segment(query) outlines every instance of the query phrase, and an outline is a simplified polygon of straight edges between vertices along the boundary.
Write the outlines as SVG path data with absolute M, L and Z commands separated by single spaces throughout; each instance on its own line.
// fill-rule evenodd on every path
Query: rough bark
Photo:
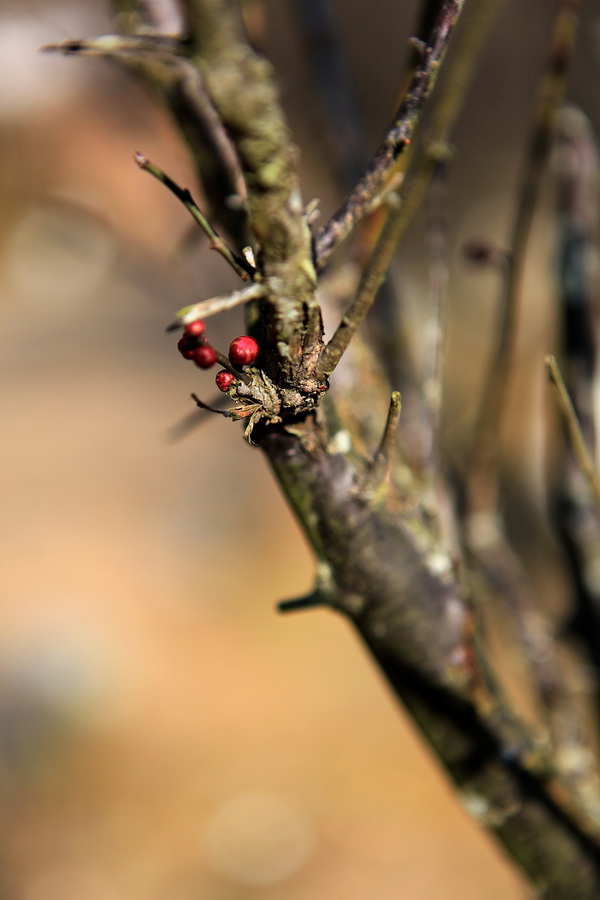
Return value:
M 512 715 L 480 655 L 472 609 L 452 572 L 438 573 L 439 555 L 423 547 L 422 523 L 407 516 L 392 500 L 380 505 L 361 494 L 361 472 L 348 458 L 329 453 L 320 425 L 311 418 L 292 429 L 268 427 L 259 440 L 319 559 L 319 598 L 347 615 L 393 689 L 458 787 L 464 808 L 502 843 L 546 898 L 553 900 L 590 900 L 600 895 L 600 851 L 595 826 L 578 810 L 521 723 Z

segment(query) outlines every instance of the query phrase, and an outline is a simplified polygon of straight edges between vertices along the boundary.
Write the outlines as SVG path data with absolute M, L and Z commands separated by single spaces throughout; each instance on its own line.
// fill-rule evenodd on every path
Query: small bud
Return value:
M 463 254 L 465 259 L 470 263 L 481 266 L 494 266 L 499 267 L 506 263 L 507 259 L 507 253 L 500 247 L 490 241 L 480 240 L 471 240 L 463 245 Z
M 243 248 L 242 252 L 246 262 L 254 268 L 256 267 L 256 262 L 252 248 L 249 245 Z
M 245 335 L 237 338 L 231 342 L 229 350 L 229 358 L 232 364 L 238 366 L 243 366 L 252 363 L 257 357 L 259 352 L 259 348 L 255 339 L 249 336 Z
M 193 357 L 195 365 L 202 369 L 209 369 L 214 365 L 217 359 L 215 349 L 208 344 L 202 344 L 196 348 Z
M 234 376 L 230 372 L 223 370 L 218 372 L 215 378 L 216 385 L 220 391 L 227 392 L 228 389 L 235 380 Z
M 203 335 L 205 331 L 205 325 L 202 320 L 198 319 L 186 325 L 184 333 L 192 337 L 199 337 Z
M 185 333 L 178 342 L 177 348 L 182 356 L 186 359 L 192 359 L 194 356 L 197 349 L 197 342 Z

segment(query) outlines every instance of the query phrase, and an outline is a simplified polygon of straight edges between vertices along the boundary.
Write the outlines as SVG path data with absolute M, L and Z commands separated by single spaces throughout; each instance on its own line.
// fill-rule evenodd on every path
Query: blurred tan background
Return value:
M 190 390 L 210 398 L 213 377 L 183 362 L 165 328 L 176 308 L 234 286 L 223 261 L 201 241 L 191 258 L 177 253 L 190 223 L 171 196 L 132 164 L 133 151 L 141 150 L 181 182 L 195 186 L 185 149 L 164 113 L 132 78 L 111 63 L 41 55 L 40 44 L 110 30 L 107 6 L 97 1 L 0 0 L 0 498 L 0 900 L 319 900 L 325 898 L 506 900 L 528 896 L 524 885 L 465 814 L 344 621 L 324 612 L 278 618 L 275 601 L 303 593 L 312 584 L 312 560 L 258 453 L 243 444 L 239 429 L 216 416 L 178 444 L 167 441 L 169 429 L 190 411 Z M 462 239 L 478 234 L 504 239 L 536 77 L 550 30 L 552 2 L 507 2 L 455 138 L 459 151 L 452 179 L 453 310 L 450 359 L 468 355 L 470 370 L 454 368 L 448 420 L 468 405 L 474 372 L 483 355 L 496 292 L 491 276 L 466 272 L 457 257 Z M 338 0 L 337 7 L 369 148 L 374 147 L 391 114 L 408 36 L 415 27 L 416 2 Z M 328 183 L 308 76 L 290 2 L 270 0 L 264 4 L 265 45 L 281 74 L 283 98 L 303 152 L 305 197 L 320 196 L 325 215 L 333 211 L 337 193 Z M 600 9 L 587 11 L 569 97 L 597 115 L 600 56 Z M 416 227 L 403 267 L 408 305 L 419 306 L 421 234 Z M 222 349 L 243 329 L 238 315 L 210 321 L 210 335 Z M 523 354 L 551 328 L 551 316 L 524 317 Z M 538 258 L 546 265 L 553 237 L 544 225 L 536 236 Z M 534 271 L 530 287 L 543 309 L 547 281 Z M 519 388 L 519 416 L 532 416 L 524 400 L 531 384 Z

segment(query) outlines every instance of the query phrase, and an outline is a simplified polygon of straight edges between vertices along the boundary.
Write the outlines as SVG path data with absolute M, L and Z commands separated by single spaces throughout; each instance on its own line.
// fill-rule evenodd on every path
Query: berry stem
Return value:
M 221 366 L 233 375 L 235 379 L 240 380 L 247 385 L 251 385 L 251 380 L 248 375 L 233 366 L 228 357 L 223 354 L 215 348 L 215 352 L 217 357 L 217 360 Z
M 191 397 L 199 408 L 204 409 L 211 412 L 219 414 L 225 417 L 230 417 L 230 410 L 221 410 L 211 406 L 201 401 L 199 397 L 195 393 L 191 393 Z

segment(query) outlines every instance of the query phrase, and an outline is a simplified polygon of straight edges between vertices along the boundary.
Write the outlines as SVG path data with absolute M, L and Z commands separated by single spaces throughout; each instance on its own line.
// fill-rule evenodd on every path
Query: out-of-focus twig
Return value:
M 380 231 L 370 252 L 353 300 L 336 331 L 321 355 L 321 364 L 325 373 L 333 372 L 351 339 L 374 301 L 398 242 L 422 201 L 437 165 L 448 157 L 447 141 L 450 130 L 459 113 L 473 67 L 483 40 L 500 0 L 481 0 L 460 40 L 459 52 L 454 56 L 446 78 L 442 79 L 435 100 L 424 148 L 404 178 L 397 192 L 391 192 L 387 198 L 386 212 Z M 427 46 L 436 44 L 433 35 Z M 446 6 L 439 15 L 444 17 Z
M 201 72 L 189 59 L 193 44 L 181 33 L 163 35 L 154 30 L 158 23 L 173 17 L 161 0 L 114 0 L 119 9 L 119 19 L 127 34 L 66 41 L 44 47 L 45 51 L 114 58 L 143 76 L 166 101 L 189 144 L 196 164 L 196 170 L 215 214 L 240 248 L 248 243 L 247 210 L 247 190 L 239 160 L 229 136 L 206 91 Z
M 598 468 L 598 428 L 594 403 L 597 349 L 596 320 L 598 313 L 598 207 L 600 196 L 599 160 L 595 137 L 589 121 L 580 110 L 568 106 L 561 113 L 557 125 L 556 174 L 560 307 L 559 330 L 564 377 L 587 446 Z M 592 498 L 582 482 L 581 471 L 567 442 L 562 451 L 556 479 L 550 491 L 555 525 L 564 549 L 573 585 L 574 609 L 570 622 L 571 630 L 579 639 L 596 671 L 600 673 L 600 585 L 597 574 L 600 569 L 600 525 Z M 597 673 L 592 689 L 595 695 L 596 708 L 600 710 L 600 680 Z
M 182 120 L 185 127 L 189 129 L 200 125 L 216 155 L 222 171 L 222 176 L 229 187 L 224 195 L 228 207 L 243 215 L 247 202 L 247 189 L 237 153 L 231 140 L 207 93 L 203 80 L 197 68 L 192 65 L 190 61 L 184 58 L 176 58 L 172 63 L 178 75 L 178 87 L 181 93 L 181 100 L 188 104 L 189 111 Z
M 524 571 L 508 543 L 502 515 L 497 506 L 498 476 L 497 468 L 498 432 L 503 410 L 515 336 L 518 300 L 531 229 L 542 177 L 553 141 L 556 119 L 564 91 L 567 71 L 573 49 L 577 23 L 578 0 L 561 0 L 554 26 L 549 54 L 542 78 L 507 256 L 493 251 L 503 277 L 499 334 L 484 386 L 470 454 L 465 471 L 467 509 L 464 533 L 471 565 L 503 600 L 505 610 L 509 613 L 528 667 L 535 696 L 557 746 L 562 740 L 566 718 L 573 716 L 574 707 L 561 672 L 561 662 L 550 638 L 552 629 L 535 607 Z M 582 729 L 573 727 L 571 733 L 581 733 Z
M 416 68 L 411 84 L 401 104 L 391 128 L 351 195 L 330 220 L 318 233 L 316 241 L 317 266 L 322 270 L 327 264 L 334 250 L 344 240 L 368 210 L 386 180 L 398 157 L 411 142 L 424 104 L 435 84 L 440 66 L 445 56 L 449 41 L 464 5 L 464 0 L 445 0 L 437 18 L 429 39 L 423 50 L 420 64 Z
M 600 480 L 596 471 L 589 451 L 587 447 L 574 407 L 555 357 L 547 354 L 544 361 L 549 377 L 555 389 L 558 401 L 566 426 L 573 451 L 585 478 L 597 508 L 600 515 Z
M 189 52 L 180 38 L 166 35 L 155 34 L 133 35 L 114 35 L 110 34 L 92 38 L 68 40 L 57 43 L 45 45 L 40 48 L 42 52 L 57 52 L 66 55 L 78 55 L 108 57 L 137 60 L 157 59 L 161 57 L 168 58 L 174 56 L 184 56 Z
M 313 75 L 314 87 L 318 102 L 322 104 L 327 127 L 326 141 L 334 151 L 327 154 L 327 161 L 333 164 L 331 173 L 341 181 L 344 188 L 352 186 L 360 176 L 366 155 L 364 131 L 352 88 L 350 75 L 336 25 L 336 18 L 330 0 L 295 0 L 294 4 L 305 45 L 307 60 Z
M 264 296 L 264 290 L 260 283 L 252 283 L 241 290 L 218 296 L 184 307 L 178 311 L 176 320 L 166 329 L 170 331 L 179 327 L 187 325 L 199 319 L 203 319 L 258 299 Z
M 394 446 L 401 414 L 401 398 L 399 392 L 393 391 L 391 397 L 384 432 L 379 446 L 374 456 L 368 472 L 368 489 L 376 489 L 385 479 L 389 472 L 392 461 Z
M 567 74 L 575 44 L 580 0 L 561 0 L 554 27 L 547 64 L 541 81 L 516 212 L 509 243 L 509 250 L 500 303 L 500 320 L 497 339 L 485 382 L 474 432 L 468 472 L 469 490 L 469 503 L 472 509 L 484 509 L 495 505 L 498 432 L 503 413 L 512 357 L 517 321 L 519 294 L 542 177 L 545 170 L 553 140 L 558 112 L 563 99 Z
M 194 430 L 204 424 L 211 418 L 211 414 L 216 410 L 225 412 L 219 408 L 229 402 L 229 397 L 222 395 L 213 397 L 210 405 L 200 406 L 196 403 L 196 408 L 190 413 L 186 415 L 168 429 L 165 436 L 168 443 L 176 443 L 188 436 Z
M 446 197 L 448 168 L 445 160 L 441 159 L 436 168 L 430 188 L 429 215 L 427 238 L 429 253 L 429 270 L 430 308 L 429 318 L 425 325 L 425 352 L 423 382 L 423 394 L 428 422 L 426 430 L 428 445 L 424 450 L 425 462 L 431 473 L 439 471 L 439 456 L 440 422 L 443 394 L 443 382 L 444 342 L 447 330 L 447 295 L 448 271 L 446 255 L 447 247 Z
M 557 211 L 559 235 L 560 331 L 563 350 L 565 380 L 586 439 L 591 447 L 596 447 L 598 427 L 594 417 L 593 384 L 596 364 L 597 344 L 595 318 L 598 313 L 596 303 L 600 286 L 598 274 L 599 252 L 597 244 L 598 236 L 600 192 L 600 164 L 595 138 L 589 121 L 581 111 L 572 107 L 567 107 L 561 111 L 557 124 L 556 173 Z

